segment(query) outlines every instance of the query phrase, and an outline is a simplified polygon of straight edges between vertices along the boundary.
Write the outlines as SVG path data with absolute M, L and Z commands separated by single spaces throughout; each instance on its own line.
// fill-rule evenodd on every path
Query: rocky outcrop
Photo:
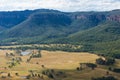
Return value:
M 111 15 L 107 17 L 107 20 L 120 22 L 120 15 Z
M 79 20 L 84 19 L 94 20 L 101 21 L 107 20 L 111 21 L 115 21 L 120 22 L 120 14 L 113 14 L 109 15 L 108 16 L 109 12 L 104 14 L 101 12 L 102 13 L 99 13 L 95 14 L 97 13 L 93 14 L 89 14 L 85 15 L 83 14 L 77 15 L 76 14 L 74 18 Z

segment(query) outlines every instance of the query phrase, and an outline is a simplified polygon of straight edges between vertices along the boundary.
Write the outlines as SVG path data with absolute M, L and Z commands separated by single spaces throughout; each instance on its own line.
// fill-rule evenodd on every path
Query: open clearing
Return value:
M 76 70 L 77 67 L 81 65 L 78 63 L 95 63 L 95 60 L 100 57 L 98 56 L 97 55 L 84 52 L 72 52 L 56 51 L 48 51 L 42 50 L 41 53 L 42 57 L 40 58 L 32 58 L 29 63 L 28 61 L 27 63 L 27 59 L 31 56 L 29 55 L 22 56 L 16 55 L 13 57 L 12 58 L 19 57 L 23 58 L 22 59 L 22 62 L 19 64 L 15 64 L 17 65 L 11 68 L 8 68 L 9 64 L 8 64 L 11 60 L 11 58 L 12 57 L 6 57 L 6 53 L 14 53 L 15 55 L 15 51 L 9 50 L 0 50 L 0 65 L 3 65 L 1 66 L 0 67 L 0 77 L 5 76 L 8 76 L 8 73 L 10 73 L 12 77 L 9 78 L 7 77 L 4 79 L 2 80 L 26 80 L 26 79 L 22 77 L 29 75 L 30 74 L 29 70 L 35 71 L 35 73 L 39 73 L 46 69 L 53 69 L 57 71 L 61 70 L 65 72 L 67 76 L 70 76 L 62 79 L 63 80 L 89 80 L 95 75 L 96 77 L 103 76 L 106 74 L 106 70 L 104 69 L 99 68 L 99 67 L 94 70 L 89 69 L 85 69 L 85 70 L 81 72 L 77 71 Z M 115 77 L 119 78 L 120 74 L 115 73 L 111 72 L 111 74 L 117 76 Z M 49 78 L 45 76 L 44 75 L 44 80 L 51 80 L 53 79 L 49 79 Z M 37 79 L 33 78 L 35 79 L 28 79 L 31 80 L 43 80 L 43 79 L 39 79 L 35 78 Z M 15 73 L 18 73 L 19 75 L 20 76 L 16 76 Z M 34 50 L 34 53 L 38 52 L 36 51 L 38 50 Z M 44 65 L 44 69 L 42 66 L 40 65 Z M 101 74 L 99 76 L 99 73 L 103 73 Z M 30 50 L 29 50 L 29 51 L 33 52 Z
M 36 59 L 36 58 L 31 60 L 31 63 L 35 63 L 38 62 L 43 65 L 44 65 L 48 68 L 59 69 L 75 69 L 77 65 L 78 67 L 79 65 L 79 63 L 92 62 L 93 63 L 96 61 L 94 60 L 98 58 L 98 56 L 97 55 L 86 53 L 81 53 L 83 52 L 79 53 L 71 52 L 55 51 L 42 51 L 42 58 L 38 59 Z
M 42 57 L 40 58 L 35 58 L 31 59 L 30 63 L 26 63 L 26 61 L 29 57 L 29 55 L 23 56 L 21 56 L 21 57 L 23 61 L 21 64 L 25 64 L 26 65 L 21 65 L 17 66 L 20 67 L 20 66 L 25 68 L 26 67 L 28 66 L 31 67 L 33 66 L 34 68 L 35 66 L 40 67 L 42 65 L 43 65 L 48 68 L 61 69 L 73 69 L 77 67 L 75 66 L 79 66 L 79 63 L 90 62 L 94 63 L 96 61 L 94 60 L 98 58 L 98 57 L 97 55 L 83 52 L 78 53 L 74 52 L 70 52 L 56 51 L 43 51 L 45 50 L 41 51 Z M 0 58 L 1 56 L 0 61 L 0 63 L 5 65 L 2 66 L 6 66 L 6 64 L 8 61 L 8 60 L 5 56 L 6 53 L 14 53 L 14 51 L 6 50 L 0 50 Z M 35 64 L 38 62 L 40 64 Z M 29 66 L 30 64 L 31 66 Z

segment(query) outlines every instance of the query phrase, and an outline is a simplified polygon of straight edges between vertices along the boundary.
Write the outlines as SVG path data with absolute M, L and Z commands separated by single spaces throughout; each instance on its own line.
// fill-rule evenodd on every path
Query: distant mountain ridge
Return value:
M 4 27 L 5 28 L 10 28 L 22 22 L 28 18 L 31 14 L 39 11 L 45 11 L 43 12 L 47 11 L 45 12 L 50 11 L 54 11 L 58 12 L 55 10 L 41 9 L 37 9 L 35 10 L 31 10 L 17 11 L 0 11 L 0 26 Z
M 0 32 L 0 38 L 2 43 L 5 42 L 13 42 L 22 43 L 20 42 L 27 43 L 59 43 L 70 43 L 76 41 L 79 43 L 79 42 L 86 41 L 87 43 L 86 39 L 90 40 L 89 39 L 91 38 L 83 38 L 83 34 L 84 36 L 84 37 L 89 34 L 90 36 L 91 32 L 87 33 L 87 31 L 91 30 L 100 26 L 103 26 L 103 24 L 110 24 L 108 23 L 114 22 L 112 23 L 116 22 L 118 25 L 120 22 L 120 10 L 116 10 L 103 12 L 63 12 L 55 10 L 43 9 L 39 9 L 37 10 L 28 10 L 22 11 L 4 12 L 0 12 L 0 24 L 1 28 Z M 71 34 L 73 38 L 73 39 L 70 38 Z M 95 36 L 97 34 L 95 34 L 91 36 Z M 107 26 L 109 30 L 109 26 L 107 25 Z M 94 31 L 97 33 L 97 30 Z M 37 39 L 32 39 L 35 38 Z M 67 41 L 65 40 L 68 39 Z M 79 36 L 76 36 L 77 35 Z

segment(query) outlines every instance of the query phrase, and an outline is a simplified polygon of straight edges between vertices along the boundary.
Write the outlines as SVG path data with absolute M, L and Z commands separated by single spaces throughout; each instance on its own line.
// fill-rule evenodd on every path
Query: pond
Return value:
M 20 76 L 21 78 L 26 79 L 28 77 L 26 76 Z
M 20 53 L 24 56 L 30 54 L 32 52 L 26 51 Z

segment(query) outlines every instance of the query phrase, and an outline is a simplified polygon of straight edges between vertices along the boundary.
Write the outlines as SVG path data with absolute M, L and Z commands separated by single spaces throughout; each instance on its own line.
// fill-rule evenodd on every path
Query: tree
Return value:
M 16 50 L 15 53 L 21 56 L 22 56 L 21 51 L 20 50 Z
M 106 65 L 111 65 L 115 63 L 115 59 L 113 58 L 107 58 L 106 61 Z
M 43 65 L 40 66 L 43 68 L 45 68 L 45 66 Z
M 12 53 L 10 53 L 10 56 L 16 56 Z
M 14 74 L 17 76 L 19 76 L 19 74 L 17 73 Z
M 112 69 L 113 68 L 109 67 L 108 70 L 112 71 Z
M 113 65 L 115 63 L 115 59 L 113 58 L 105 58 L 105 60 L 101 58 L 97 58 L 99 59 L 96 59 L 96 63 L 102 65 Z
M 39 73 L 38 76 L 39 77 L 41 77 Z
M 48 76 L 50 78 L 54 78 L 53 74 L 51 73 L 49 73 Z
M 77 67 L 76 70 L 79 71 L 80 69 L 81 68 Z
M 103 58 L 98 58 L 97 60 L 96 58 L 96 63 L 102 65 L 106 64 L 105 63 L 105 60 L 101 59 Z
M 8 55 L 10 54 L 6 53 L 6 57 L 10 56 Z
M 111 71 L 115 72 L 120 73 L 120 68 L 115 68 Z
M 94 69 L 95 68 L 98 66 L 96 64 L 90 63 L 86 63 L 86 66 L 91 68 L 93 71 Z
M 109 77 L 105 77 L 93 78 L 90 80 L 118 80 L 116 78 L 112 76 L 107 76 Z
M 8 73 L 8 77 L 11 77 L 11 75 L 12 74 Z
M 30 79 L 30 77 L 32 76 L 28 75 L 27 74 L 26 79 Z

